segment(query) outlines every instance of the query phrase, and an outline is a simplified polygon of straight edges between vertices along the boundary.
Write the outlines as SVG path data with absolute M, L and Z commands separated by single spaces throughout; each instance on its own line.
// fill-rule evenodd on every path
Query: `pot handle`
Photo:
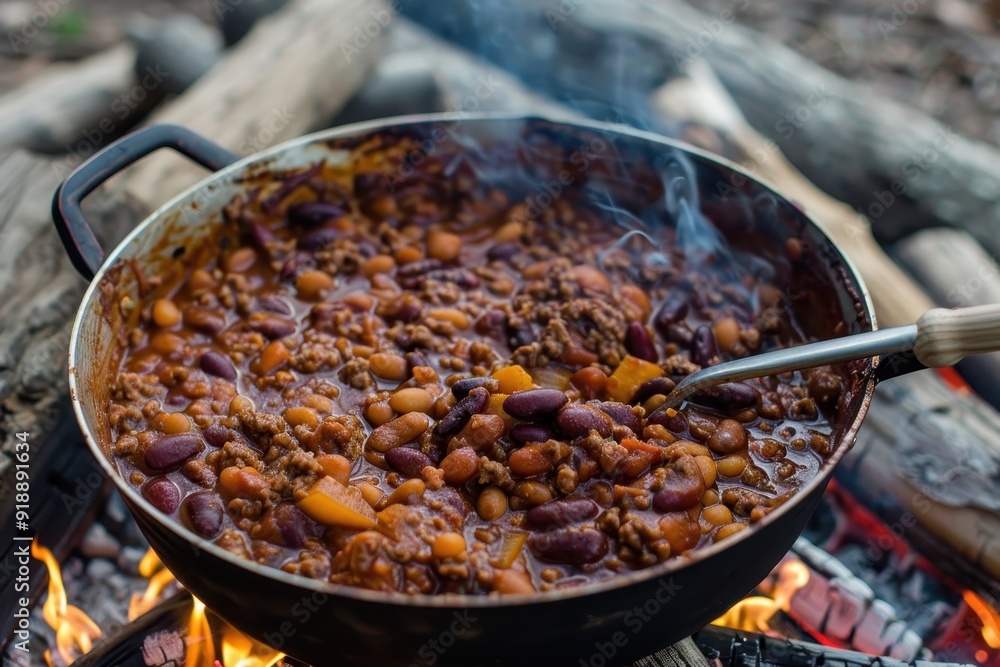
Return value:
M 105 253 L 87 220 L 81 206 L 82 200 L 99 186 L 120 171 L 160 148 L 171 148 L 210 170 L 216 171 L 240 159 L 237 155 L 185 128 L 169 124 L 159 124 L 140 129 L 119 139 L 91 157 L 73 171 L 56 190 L 52 208 L 53 220 L 61 240 L 73 265 L 82 276 L 91 281 L 104 262 Z

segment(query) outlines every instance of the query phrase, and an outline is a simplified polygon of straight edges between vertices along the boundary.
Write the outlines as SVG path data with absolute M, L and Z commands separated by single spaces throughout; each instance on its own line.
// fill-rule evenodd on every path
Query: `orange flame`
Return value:
M 70 664 L 78 656 L 90 651 L 94 641 L 103 633 L 93 620 L 79 608 L 68 604 L 66 592 L 62 580 L 60 567 L 51 551 L 34 540 L 31 546 L 31 552 L 33 557 L 44 562 L 48 571 L 49 578 L 47 598 L 43 606 L 43 617 L 46 622 L 56 633 L 56 647 L 63 664 Z M 44 660 L 52 666 L 51 648 L 44 653 Z
M 222 633 L 222 662 L 225 667 L 271 667 L 280 661 L 285 655 L 253 640 L 231 627 L 227 625 Z
M 995 649 L 1000 648 L 1000 614 L 980 597 L 971 591 L 967 590 L 963 594 L 963 599 L 968 606 L 980 619 L 982 623 L 981 633 L 984 641 L 990 648 Z
M 810 575 L 808 567 L 799 560 L 789 560 L 779 566 L 775 583 L 772 592 L 773 598 L 758 596 L 746 598 L 735 605 L 713 622 L 713 624 L 749 632 L 766 632 L 769 628 L 769 620 L 779 610 L 787 611 L 795 593 L 808 583 Z
M 163 589 L 176 579 L 171 572 L 162 566 L 161 562 L 153 551 L 149 549 L 139 564 L 139 573 L 150 580 L 143 594 L 133 594 L 129 604 L 128 619 L 132 621 L 153 608 L 158 602 Z
M 212 631 L 205 612 L 205 606 L 198 598 L 193 598 L 193 606 L 188 629 L 187 647 L 184 667 L 199 667 L 212 666 L 214 662 L 214 649 L 212 637 Z

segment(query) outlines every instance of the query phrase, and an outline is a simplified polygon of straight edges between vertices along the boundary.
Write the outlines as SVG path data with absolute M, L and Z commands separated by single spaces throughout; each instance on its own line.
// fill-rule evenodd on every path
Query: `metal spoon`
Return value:
M 953 309 L 935 308 L 924 313 L 915 324 L 851 335 L 774 351 L 726 362 L 697 371 L 681 381 L 667 397 L 664 406 L 675 407 L 697 392 L 715 385 L 848 361 L 895 353 L 912 352 L 923 367 L 939 367 L 950 366 L 966 356 L 1000 350 L 1000 303 L 981 306 Z

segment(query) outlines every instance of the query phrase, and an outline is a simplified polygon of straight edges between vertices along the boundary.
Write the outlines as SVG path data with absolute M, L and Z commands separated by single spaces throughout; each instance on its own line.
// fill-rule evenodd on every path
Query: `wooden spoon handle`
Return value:
M 956 309 L 935 308 L 924 313 L 917 321 L 917 338 L 913 350 L 918 360 L 927 367 L 939 367 L 950 366 L 967 356 L 1000 350 L 1000 303 Z

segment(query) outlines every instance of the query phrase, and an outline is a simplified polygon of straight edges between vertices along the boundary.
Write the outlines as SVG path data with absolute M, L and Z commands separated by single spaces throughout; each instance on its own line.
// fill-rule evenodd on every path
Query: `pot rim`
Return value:
M 77 359 L 83 320 L 92 314 L 89 306 L 103 278 L 135 238 L 147 232 L 175 205 L 213 183 L 236 175 L 252 165 L 314 142 L 351 137 L 407 125 L 501 121 L 540 122 L 571 128 L 615 133 L 622 136 L 683 151 L 736 172 L 785 201 L 790 201 L 778 191 L 757 178 L 737 163 L 681 141 L 621 124 L 544 115 L 500 112 L 439 112 L 399 116 L 358 122 L 301 136 L 245 157 L 211 174 L 172 198 L 140 222 L 108 255 L 85 292 L 72 327 L 68 360 L 69 389 L 73 409 L 88 446 L 102 468 L 131 506 L 139 508 L 146 516 L 191 545 L 233 565 L 284 584 L 306 590 L 368 602 L 415 608 L 465 608 L 508 607 L 561 602 L 576 598 L 591 596 L 656 580 L 674 574 L 691 562 L 707 559 L 745 540 L 753 532 L 780 520 L 818 486 L 825 483 L 836 465 L 851 448 L 871 402 L 879 358 L 873 358 L 863 385 L 863 398 L 854 419 L 845 431 L 839 446 L 820 467 L 817 474 L 797 491 L 793 498 L 781 505 L 748 530 L 694 552 L 650 567 L 582 586 L 541 593 L 495 596 L 447 593 L 431 595 L 376 591 L 322 581 L 289 573 L 242 558 L 193 533 L 176 521 L 163 515 L 124 480 L 101 447 L 83 412 L 77 379 Z M 803 211 L 803 216 L 833 248 L 859 291 L 858 296 L 875 331 L 878 327 L 870 294 L 857 268 L 825 230 Z

